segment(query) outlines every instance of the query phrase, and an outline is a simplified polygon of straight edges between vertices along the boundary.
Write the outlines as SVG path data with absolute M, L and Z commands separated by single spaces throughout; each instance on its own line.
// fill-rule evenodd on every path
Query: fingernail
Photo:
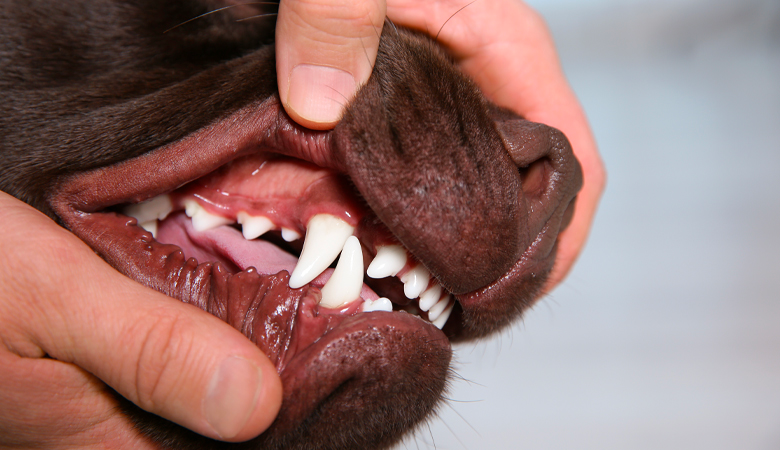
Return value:
M 353 97 L 357 89 L 356 80 L 350 73 L 331 67 L 306 64 L 302 64 L 293 68 L 290 77 L 287 101 L 288 106 L 302 117 L 314 122 L 335 122 L 340 119 L 344 108 L 349 100 Z
M 230 356 L 223 361 L 209 383 L 207 394 L 203 402 L 204 415 L 207 421 L 222 439 L 230 439 L 237 435 L 245 426 L 254 410 L 261 388 L 262 374 L 260 368 L 248 360 L 238 356 Z

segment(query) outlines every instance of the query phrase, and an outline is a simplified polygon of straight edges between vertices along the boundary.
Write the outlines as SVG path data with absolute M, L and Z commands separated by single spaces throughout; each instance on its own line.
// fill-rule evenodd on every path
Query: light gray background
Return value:
M 456 348 L 456 371 L 468 381 L 455 380 L 441 416 L 399 449 L 641 449 L 780 450 L 780 84 L 780 0 L 532 0 L 532 4 L 547 18 L 560 50 L 563 65 L 590 118 L 609 173 L 608 186 L 587 249 L 568 280 L 526 316 L 524 321 L 496 340 Z

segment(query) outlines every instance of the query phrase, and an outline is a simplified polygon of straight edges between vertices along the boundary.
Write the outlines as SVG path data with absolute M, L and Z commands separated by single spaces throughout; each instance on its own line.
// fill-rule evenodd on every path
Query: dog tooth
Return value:
M 432 322 L 436 320 L 443 312 L 446 308 L 450 300 L 450 295 L 448 294 L 440 299 L 428 312 L 428 319 Z
M 441 314 L 436 320 L 432 321 L 432 324 L 440 329 L 445 325 L 454 307 L 455 303 L 453 301 Z
M 151 233 L 154 238 L 157 238 L 158 224 L 157 218 L 143 223 L 138 224 L 145 230 Z
M 283 239 L 287 242 L 292 242 L 301 238 L 301 234 L 296 231 L 292 229 L 286 228 L 283 227 L 281 230 L 281 234 Z
M 430 274 L 426 268 L 422 265 L 418 265 L 406 273 L 401 278 L 401 280 L 404 284 L 404 293 L 408 299 L 412 299 L 416 298 L 424 291 L 428 284 L 430 279 Z
M 348 238 L 353 234 L 354 228 L 338 217 L 328 214 L 319 214 L 311 218 L 308 224 L 302 251 L 297 264 L 290 277 L 289 286 L 294 289 L 299 288 L 312 281 L 318 276 L 336 259 Z
M 372 302 L 373 301 L 366 300 L 363 305 L 363 312 L 381 311 L 392 312 L 392 302 L 387 298 L 382 297 Z
M 363 283 L 363 257 L 361 245 L 356 236 L 350 236 L 345 243 L 335 269 L 330 278 L 321 290 L 322 294 L 320 305 L 331 308 L 336 308 L 358 298 L 362 289 Z
M 194 229 L 199 232 L 210 230 L 219 226 L 234 223 L 234 220 L 217 215 L 212 214 L 207 211 L 194 200 L 185 200 L 185 214 L 192 218 L 192 224 Z
M 202 209 L 199 203 L 192 199 L 188 199 L 184 201 L 185 213 L 188 217 L 192 218 L 196 213 Z
M 166 193 L 140 203 L 129 205 L 125 207 L 123 213 L 128 216 L 136 218 L 139 224 L 149 222 L 155 220 L 163 220 L 173 211 L 173 206 L 170 198 Z
M 442 287 L 438 282 L 434 282 L 432 286 L 426 290 L 420 295 L 419 302 L 419 309 L 422 311 L 429 311 L 437 302 L 440 298 L 442 293 Z
M 366 272 L 369 277 L 376 279 L 382 278 L 390 276 L 394 276 L 406 265 L 407 259 L 407 254 L 405 249 L 399 245 L 378 246 L 376 256 L 369 265 Z
M 242 225 L 242 233 L 247 240 L 255 239 L 276 227 L 271 220 L 264 216 L 252 216 L 244 211 L 240 211 L 237 215 L 237 222 Z

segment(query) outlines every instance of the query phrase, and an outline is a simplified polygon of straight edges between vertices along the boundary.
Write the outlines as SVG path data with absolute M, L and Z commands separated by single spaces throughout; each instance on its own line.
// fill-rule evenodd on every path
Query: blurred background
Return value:
M 563 66 L 590 119 L 609 173 L 607 189 L 587 248 L 568 280 L 527 314 L 523 322 L 494 340 L 455 348 L 457 378 L 439 417 L 398 449 L 641 449 L 780 450 L 780 0 L 527 0 L 546 17 L 560 51 Z

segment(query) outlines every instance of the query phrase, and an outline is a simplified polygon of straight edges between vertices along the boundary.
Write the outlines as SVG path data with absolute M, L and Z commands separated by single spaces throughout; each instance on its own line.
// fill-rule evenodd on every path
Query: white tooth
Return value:
M 151 233 L 154 238 L 158 237 L 157 236 L 158 227 L 158 223 L 156 219 L 139 224 L 145 230 Z
M 194 200 L 185 200 L 185 213 L 192 218 L 192 224 L 194 229 L 199 232 L 210 230 L 219 226 L 233 223 L 233 220 L 220 216 L 212 214 L 207 211 Z
M 405 249 L 399 245 L 388 245 L 378 247 L 376 256 L 370 264 L 366 272 L 369 277 L 377 279 L 395 275 L 406 265 L 407 259 L 407 254 Z
M 442 288 L 438 282 L 434 282 L 431 287 L 426 290 L 420 295 L 419 302 L 419 309 L 422 311 L 429 311 L 437 302 L 441 298 Z
M 363 312 L 381 311 L 392 312 L 392 304 L 390 300 L 383 297 L 373 301 L 366 300 L 363 305 Z
M 432 325 L 433 324 L 441 330 L 446 323 L 451 313 L 455 303 L 453 301 L 441 314 L 436 320 L 432 321 Z
M 281 229 L 281 234 L 283 239 L 287 242 L 292 242 L 301 238 L 301 234 L 294 230 L 287 228 L 282 227 L 284 228 Z
M 319 304 L 326 307 L 332 308 L 336 308 L 359 298 L 363 283 L 363 258 L 362 249 L 359 240 L 354 236 L 350 236 L 345 243 L 336 267 L 331 277 L 321 290 L 322 296 Z
M 143 202 L 125 207 L 123 211 L 125 215 L 136 218 L 139 223 L 146 223 L 157 219 L 162 220 L 166 218 L 173 210 L 173 206 L 170 198 L 167 194 L 163 194 Z
M 247 240 L 255 239 L 269 231 L 274 229 L 275 225 L 271 220 L 264 216 L 252 216 L 241 210 L 237 215 L 237 222 L 242 225 L 242 233 Z
M 193 217 L 196 213 L 202 209 L 202 208 L 199 203 L 198 204 L 195 200 L 189 199 L 188 199 L 184 201 L 185 209 L 185 214 L 189 217 Z
M 335 260 L 347 240 L 354 232 L 354 228 L 341 219 L 330 214 L 320 214 L 311 218 L 308 224 L 302 251 L 297 264 L 290 277 L 289 286 L 294 289 L 299 288 L 315 279 Z
M 436 320 L 443 312 L 446 308 L 450 300 L 450 295 L 448 294 L 439 300 L 428 312 L 428 319 L 432 322 Z
M 406 273 L 401 278 L 401 280 L 404 284 L 404 292 L 408 299 L 412 299 L 417 298 L 426 288 L 430 279 L 430 274 L 425 267 L 421 265 L 418 265 Z

